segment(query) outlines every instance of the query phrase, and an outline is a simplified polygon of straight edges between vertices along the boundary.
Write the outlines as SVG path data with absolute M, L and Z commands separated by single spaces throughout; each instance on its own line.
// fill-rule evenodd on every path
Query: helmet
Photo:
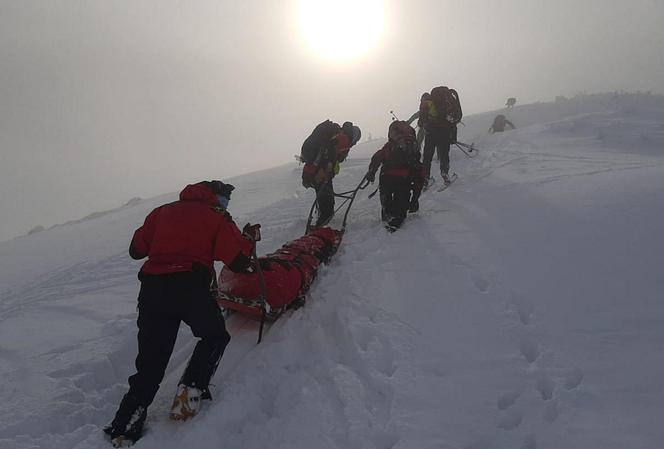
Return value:
M 431 97 L 430 93 L 428 92 L 424 92 L 421 97 L 421 101 L 429 100 Z
M 407 138 L 415 138 L 415 131 L 407 122 L 403 121 L 392 121 L 388 129 L 388 139 L 392 141 L 396 141 L 400 139 Z
M 406 121 L 393 121 L 388 128 L 388 140 L 398 147 L 405 149 L 412 148 L 416 141 L 416 136 L 415 131 Z

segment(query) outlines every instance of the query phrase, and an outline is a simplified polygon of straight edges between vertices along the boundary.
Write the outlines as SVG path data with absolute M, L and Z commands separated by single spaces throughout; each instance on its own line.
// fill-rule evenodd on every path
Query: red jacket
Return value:
M 380 176 L 390 176 L 411 178 L 418 183 L 422 175 L 421 164 L 416 157 L 420 155 L 414 153 L 411 160 L 399 160 L 404 158 L 398 156 L 402 153 L 394 149 L 392 142 L 387 142 L 384 146 L 373 155 L 369 167 L 369 172 L 375 173 L 380 166 L 381 172 Z
M 227 212 L 220 207 L 216 196 L 207 186 L 200 184 L 187 185 L 180 194 L 180 200 L 154 209 L 146 218 L 144 225 L 135 231 L 130 247 L 130 254 L 134 259 L 148 258 L 140 271 L 149 274 L 161 274 L 192 271 L 195 265 L 201 265 L 213 270 L 213 260 L 220 260 L 232 270 L 238 271 L 248 267 L 253 243 L 244 237 Z

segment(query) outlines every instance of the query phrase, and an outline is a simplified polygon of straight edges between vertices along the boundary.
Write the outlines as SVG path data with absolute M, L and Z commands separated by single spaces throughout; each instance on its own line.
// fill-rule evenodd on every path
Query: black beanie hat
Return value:
M 218 180 L 211 181 L 204 181 L 200 183 L 207 186 L 216 195 L 226 196 L 224 197 L 230 198 L 232 192 L 235 188 L 233 185 L 224 183 Z

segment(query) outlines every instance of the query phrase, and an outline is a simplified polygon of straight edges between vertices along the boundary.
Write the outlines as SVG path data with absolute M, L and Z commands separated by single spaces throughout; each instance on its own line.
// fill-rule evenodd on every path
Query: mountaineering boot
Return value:
M 443 181 L 445 185 L 449 185 L 451 184 L 451 180 L 447 172 L 441 172 L 441 174 Z
M 386 228 L 389 232 L 393 232 L 400 228 L 404 220 L 404 217 L 392 217 L 388 222 L 386 226 Z
M 433 177 L 428 177 L 425 181 L 422 191 L 427 191 L 435 181 Z
M 138 399 L 134 395 L 127 393 L 122 400 L 118 410 L 111 424 L 104 428 L 104 432 L 110 436 L 113 447 L 125 447 L 133 445 L 142 435 L 143 427 L 147 413 L 147 408 L 139 403 Z
M 171 420 L 181 421 L 185 421 L 195 416 L 199 412 L 203 395 L 203 391 L 197 388 L 179 384 L 170 412 L 169 416 Z

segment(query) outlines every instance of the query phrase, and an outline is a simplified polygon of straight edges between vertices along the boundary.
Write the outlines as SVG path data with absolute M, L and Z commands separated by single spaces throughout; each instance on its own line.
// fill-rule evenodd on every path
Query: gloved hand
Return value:
M 248 273 L 254 273 L 258 271 L 258 268 L 259 265 L 261 270 L 269 270 L 270 268 L 270 264 L 269 260 L 261 259 L 259 259 L 258 262 L 258 267 L 256 261 L 255 263 L 253 260 L 246 269 L 247 274 Z
M 261 240 L 261 235 L 260 230 L 261 224 L 256 224 L 252 225 L 248 222 L 244 227 L 242 231 L 242 235 L 252 241 L 256 242 Z
M 368 171 L 366 175 L 365 174 L 365 179 L 372 183 L 375 181 L 375 172 L 371 171 Z

